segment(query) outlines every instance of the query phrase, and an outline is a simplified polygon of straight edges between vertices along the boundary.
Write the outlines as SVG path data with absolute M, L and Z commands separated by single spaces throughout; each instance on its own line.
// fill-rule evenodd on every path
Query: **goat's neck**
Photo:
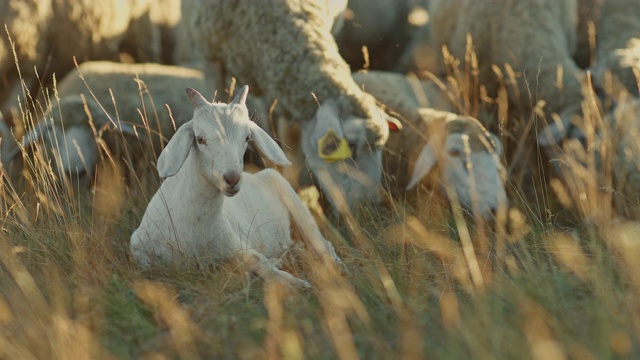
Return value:
M 224 200 L 224 196 L 215 185 L 201 173 L 201 170 L 193 153 L 190 153 L 185 161 L 182 168 L 179 173 L 176 185 L 179 190 L 178 198 L 176 200 L 187 204 L 187 208 L 193 209 L 201 214 L 202 209 L 206 209 L 210 216 L 218 214 L 222 212 L 222 207 Z

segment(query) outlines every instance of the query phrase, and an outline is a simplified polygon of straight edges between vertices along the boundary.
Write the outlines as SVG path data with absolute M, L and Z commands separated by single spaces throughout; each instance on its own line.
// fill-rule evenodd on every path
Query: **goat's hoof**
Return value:
M 276 280 L 287 286 L 291 288 L 310 289 L 311 285 L 306 281 L 296 277 L 288 273 L 282 271 L 276 276 Z
M 300 279 L 296 279 L 297 281 L 295 285 L 295 287 L 303 289 L 311 289 L 311 285 L 307 281 Z

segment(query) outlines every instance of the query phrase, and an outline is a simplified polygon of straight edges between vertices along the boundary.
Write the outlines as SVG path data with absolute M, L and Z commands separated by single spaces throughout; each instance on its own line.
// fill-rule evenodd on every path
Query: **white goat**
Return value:
M 195 107 L 193 119 L 181 126 L 158 158 L 158 175 L 166 178 L 150 202 L 139 227 L 131 236 L 131 247 L 136 263 L 147 267 L 154 258 L 164 261 L 178 261 L 186 257 L 202 264 L 234 258 L 244 263 L 247 269 L 263 278 L 272 278 L 294 286 L 309 287 L 307 282 L 277 268 L 270 259 L 278 256 L 292 245 L 289 213 L 308 244 L 323 256 L 330 256 L 337 264 L 342 264 L 331 244 L 323 238 L 309 211 L 286 180 L 276 170 L 266 169 L 255 174 L 243 173 L 243 156 L 250 140 L 254 141 L 266 157 L 279 166 L 291 165 L 275 141 L 255 123 L 249 120 L 246 104 L 248 86 L 244 86 L 230 104 L 210 103 L 194 89 L 188 87 L 187 92 Z

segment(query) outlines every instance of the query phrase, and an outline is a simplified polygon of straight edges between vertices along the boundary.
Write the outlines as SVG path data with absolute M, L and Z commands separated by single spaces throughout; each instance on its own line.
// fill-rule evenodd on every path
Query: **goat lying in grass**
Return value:
M 245 103 L 249 88 L 245 85 L 230 104 L 210 103 L 196 90 L 188 88 L 187 92 L 195 107 L 193 119 L 180 127 L 158 158 L 158 174 L 166 179 L 150 202 L 139 227 L 131 236 L 132 253 L 137 263 L 144 267 L 149 265 L 154 258 L 164 261 L 179 261 L 185 258 L 195 259 L 201 264 L 236 258 L 245 264 L 247 269 L 263 278 L 274 278 L 290 285 L 308 287 L 307 282 L 277 268 L 270 259 L 279 255 L 292 245 L 289 214 L 301 231 L 302 238 L 326 260 L 328 256 L 341 265 L 332 245 L 323 238 L 309 211 L 286 180 L 276 170 L 266 169 L 255 174 L 243 173 L 243 156 L 250 140 L 254 141 L 266 157 L 278 165 L 286 166 L 291 164 L 273 139 L 256 124 L 250 121 Z

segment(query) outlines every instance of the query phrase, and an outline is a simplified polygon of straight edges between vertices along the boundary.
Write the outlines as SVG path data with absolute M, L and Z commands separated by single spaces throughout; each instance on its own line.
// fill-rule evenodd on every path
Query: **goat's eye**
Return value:
M 200 144 L 205 145 L 206 143 L 205 139 L 201 137 L 196 137 L 196 140 L 198 144 Z
M 250 135 L 247 135 L 245 139 L 245 142 L 249 142 L 251 139 Z

